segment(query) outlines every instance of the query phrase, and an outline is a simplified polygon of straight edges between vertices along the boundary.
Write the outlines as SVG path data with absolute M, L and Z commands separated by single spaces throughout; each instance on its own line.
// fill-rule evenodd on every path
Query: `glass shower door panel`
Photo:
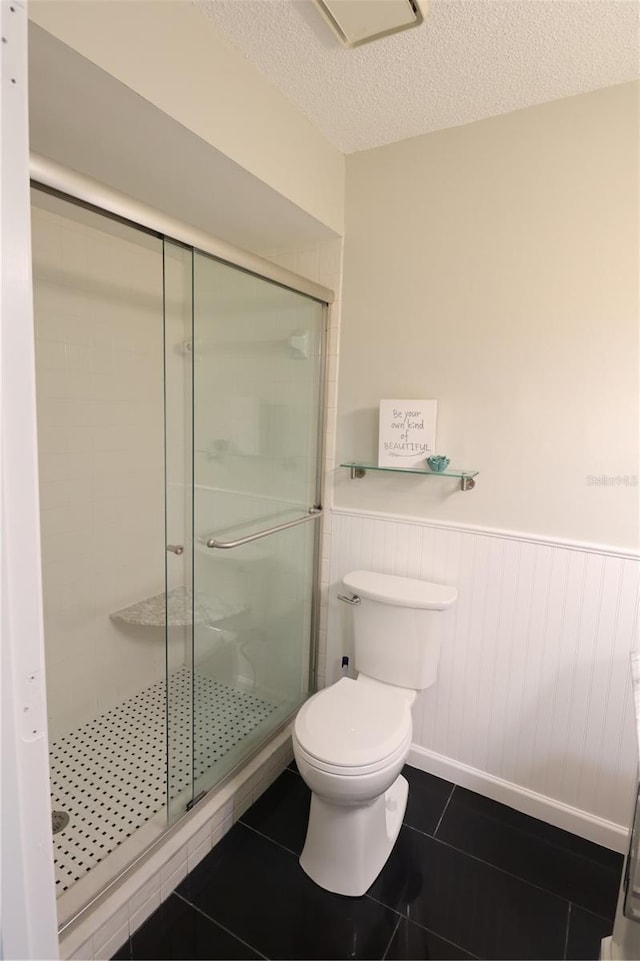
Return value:
M 225 545 L 308 516 L 318 497 L 318 444 L 324 305 L 305 296 L 196 252 L 194 256 L 194 589 L 195 606 L 194 651 L 194 754 L 196 793 L 211 786 L 292 713 L 308 692 L 313 573 L 318 520 L 312 520 L 231 548 L 208 546 L 214 540 Z
M 195 482 L 198 492 L 205 492 L 198 517 L 213 529 L 251 522 L 288 511 L 304 510 L 315 503 L 323 305 L 312 299 L 196 252 L 194 256 L 194 394 Z M 225 495 L 210 498 L 210 490 Z
M 196 561 L 196 583 L 204 616 L 194 631 L 194 794 L 209 788 L 228 773 L 296 710 L 309 693 L 309 672 L 315 532 L 316 522 L 310 521 L 229 551 L 215 549 Z
M 60 923 L 66 922 L 165 828 L 165 706 L 163 408 L 163 247 L 158 237 L 59 196 L 34 188 L 32 196 L 36 368 L 48 722 L 51 754 L 52 810 L 56 811 L 54 845 Z
M 192 251 L 165 239 L 163 245 L 164 290 L 165 446 L 165 609 L 164 614 L 166 637 L 166 779 L 168 822 L 172 823 L 185 812 L 186 806 L 193 797 L 193 578 L 193 473 L 192 469 L 193 427 L 192 405 L 193 381 Z

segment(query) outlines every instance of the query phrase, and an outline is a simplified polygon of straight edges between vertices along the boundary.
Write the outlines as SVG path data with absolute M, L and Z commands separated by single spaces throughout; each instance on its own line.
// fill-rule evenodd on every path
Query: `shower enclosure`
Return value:
M 250 270 L 35 184 L 32 190 L 35 322 L 45 634 L 56 875 L 61 922 L 73 915 L 203 796 L 259 749 L 293 714 L 314 687 L 323 377 L 326 302 L 280 277 L 277 282 Z

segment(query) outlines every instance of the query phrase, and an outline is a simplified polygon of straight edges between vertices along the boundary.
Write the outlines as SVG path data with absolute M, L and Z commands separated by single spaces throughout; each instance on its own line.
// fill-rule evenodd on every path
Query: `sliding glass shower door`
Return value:
M 319 521 L 319 467 L 324 304 L 199 252 L 165 242 L 165 285 L 167 469 L 167 651 L 185 651 L 181 666 L 168 685 L 169 804 L 175 818 L 185 806 L 228 774 L 292 714 L 309 693 L 315 595 L 314 591 Z M 188 742 L 191 772 L 185 770 L 185 747 Z
M 55 863 L 60 922 L 66 922 L 141 854 L 200 796 L 237 767 L 292 715 L 311 689 L 319 517 L 319 463 L 324 303 L 207 256 L 120 216 L 93 207 L 40 186 L 33 189 L 33 260 L 45 641 Z

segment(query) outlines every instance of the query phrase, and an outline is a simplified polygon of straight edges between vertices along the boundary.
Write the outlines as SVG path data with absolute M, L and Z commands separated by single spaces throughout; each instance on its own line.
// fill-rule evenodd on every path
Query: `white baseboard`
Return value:
M 612 961 L 613 957 L 613 939 L 611 935 L 601 941 L 600 956 L 600 961 Z
M 412 743 L 407 762 L 412 766 L 474 791 L 526 814 L 620 853 L 626 853 L 628 845 L 628 828 L 540 794 L 419 746 Z

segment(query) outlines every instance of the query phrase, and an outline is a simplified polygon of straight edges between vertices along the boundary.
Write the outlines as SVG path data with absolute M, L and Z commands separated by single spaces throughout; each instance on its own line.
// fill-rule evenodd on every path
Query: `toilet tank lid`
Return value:
M 457 596 L 457 590 L 453 587 L 416 579 L 370 571 L 358 570 L 345 575 L 342 585 L 354 594 L 367 599 L 403 607 L 422 609 L 444 610 L 452 605 Z

